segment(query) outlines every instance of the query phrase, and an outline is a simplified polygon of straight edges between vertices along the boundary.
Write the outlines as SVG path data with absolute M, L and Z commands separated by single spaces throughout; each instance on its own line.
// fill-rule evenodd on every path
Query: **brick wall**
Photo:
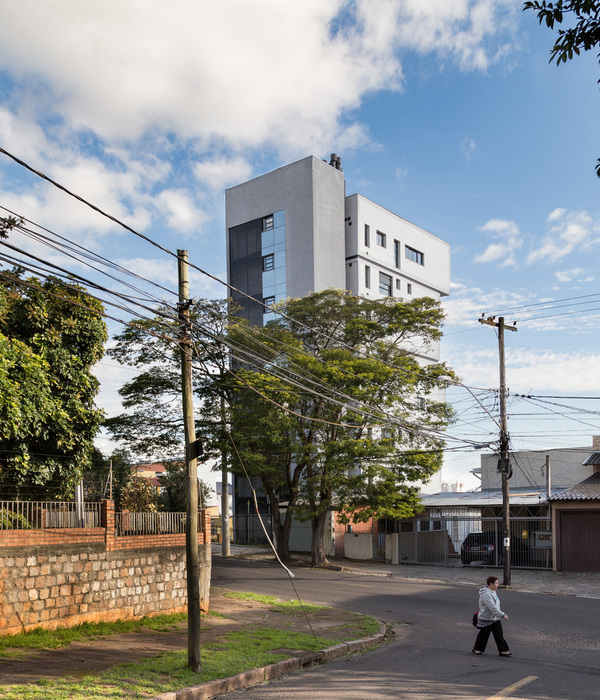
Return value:
M 107 621 L 136 618 L 146 615 L 187 611 L 185 551 L 185 535 L 154 535 L 123 537 L 114 537 L 114 513 L 111 519 L 112 503 L 108 502 L 104 507 L 103 528 L 7 531 L 0 532 L 0 634 L 13 634 L 37 627 L 53 628 L 73 626 L 85 621 Z M 202 610 L 208 609 L 208 591 L 210 580 L 210 515 L 202 514 L 203 531 L 199 536 Z

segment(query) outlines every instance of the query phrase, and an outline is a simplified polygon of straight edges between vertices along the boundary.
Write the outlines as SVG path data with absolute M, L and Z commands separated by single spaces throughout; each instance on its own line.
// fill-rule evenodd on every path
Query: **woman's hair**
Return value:
M 495 576 L 489 576 L 486 581 L 486 583 L 488 586 L 493 583 L 494 583 L 499 579 Z

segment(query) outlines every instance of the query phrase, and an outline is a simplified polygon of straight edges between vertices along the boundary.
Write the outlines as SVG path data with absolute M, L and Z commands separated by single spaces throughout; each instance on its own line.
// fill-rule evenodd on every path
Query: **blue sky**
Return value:
M 588 445 L 599 428 L 600 401 L 566 399 L 562 404 L 584 412 L 519 399 L 513 394 L 600 397 L 598 252 L 600 241 L 600 185 L 593 168 L 600 151 L 598 64 L 593 51 L 559 68 L 547 62 L 554 35 L 516 0 L 305 0 L 299 4 L 274 0 L 175 0 L 169 4 L 150 0 L 108 0 L 94 4 L 71 0 L 7 0 L 0 7 L 0 146 L 169 249 L 188 248 L 191 261 L 221 279 L 225 279 L 224 188 L 307 155 L 341 154 L 349 195 L 357 191 L 451 243 L 452 250 L 452 294 L 445 303 L 448 319 L 442 353 L 464 382 L 492 411 L 498 411 L 490 391 L 498 385 L 497 339 L 493 330 L 476 322 L 481 313 L 505 313 L 507 322 L 518 320 L 518 333 L 507 333 L 507 380 L 510 391 L 509 428 L 516 449 Z M 100 253 L 156 283 L 175 289 L 177 271 L 173 259 L 53 188 L 0 155 L 0 205 Z M 448 394 L 460 413 L 451 434 L 490 443 L 496 427 L 465 389 L 452 388 Z M 102 404 L 109 413 L 120 410 L 114 393 L 124 375 L 108 360 L 97 369 L 103 383 Z M 448 461 L 443 478 L 467 481 L 478 455 L 458 452 Z M 192 275 L 193 296 L 223 296 L 223 286 L 196 272 Z M 19 245 L 40 249 L 49 260 L 61 257 L 25 239 Z

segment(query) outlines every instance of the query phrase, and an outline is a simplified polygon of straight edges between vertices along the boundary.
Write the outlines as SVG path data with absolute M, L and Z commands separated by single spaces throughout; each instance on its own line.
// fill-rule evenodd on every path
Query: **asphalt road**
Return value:
M 508 659 L 499 657 L 492 637 L 484 656 L 477 657 L 470 653 L 476 633 L 470 622 L 477 605 L 477 591 L 472 588 L 306 568 L 295 568 L 294 588 L 284 570 L 271 564 L 220 558 L 214 558 L 211 584 L 228 589 L 257 592 L 292 600 L 298 593 L 303 601 L 324 604 L 368 614 L 392 626 L 395 632 L 394 640 L 371 652 L 347 658 L 242 692 L 227 693 L 227 700 L 288 700 L 374 700 L 393 698 L 412 700 L 497 699 L 507 697 L 534 700 L 567 700 L 600 698 L 600 600 L 595 599 L 499 591 L 502 608 L 511 618 L 504 625 L 505 636 L 514 655 Z

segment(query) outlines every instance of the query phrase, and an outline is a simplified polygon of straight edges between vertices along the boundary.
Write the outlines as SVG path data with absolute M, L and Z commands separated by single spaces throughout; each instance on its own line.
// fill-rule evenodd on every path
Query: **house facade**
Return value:
M 598 543 L 600 534 L 600 436 L 595 436 L 593 444 L 593 450 L 587 457 L 582 465 L 589 475 L 578 483 L 550 497 L 554 537 L 554 555 L 555 569 L 562 571 L 600 571 L 600 547 Z

